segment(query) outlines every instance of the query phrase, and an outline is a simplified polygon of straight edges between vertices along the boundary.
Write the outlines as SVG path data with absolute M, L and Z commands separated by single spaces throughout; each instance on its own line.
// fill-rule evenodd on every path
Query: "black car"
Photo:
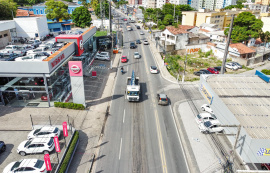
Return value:
M 216 66 L 218 67 L 214 67 L 217 71 L 221 71 L 221 66 Z M 226 68 L 225 67 L 225 72 L 227 72 Z
M 207 70 L 203 69 L 202 70 L 195 72 L 194 71 L 194 75 L 200 76 L 202 74 L 210 74 L 212 73 Z
M 141 44 L 141 41 L 140 40 L 136 40 L 136 44 Z
M 0 141 L 0 152 L 4 152 L 6 150 L 6 146 L 4 142 L 2 141 Z
M 131 49 L 135 49 L 137 46 L 133 41 L 132 43 L 131 41 L 130 46 Z
M 139 29 L 140 29 L 140 26 L 137 25 L 136 28 Z

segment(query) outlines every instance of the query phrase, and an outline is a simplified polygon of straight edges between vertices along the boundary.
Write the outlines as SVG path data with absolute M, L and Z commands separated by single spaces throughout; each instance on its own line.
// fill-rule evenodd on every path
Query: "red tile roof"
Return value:
M 214 46 L 214 48 L 217 44 L 209 42 L 207 42 L 207 45 L 212 46 Z
M 198 31 L 206 32 L 210 32 L 210 31 L 205 29 L 201 29 Z
M 176 35 L 184 33 L 189 33 L 188 30 L 192 29 L 196 26 L 181 25 L 178 25 L 178 28 L 177 28 L 173 26 L 167 26 L 166 29 L 173 34 Z
M 252 49 L 246 46 L 245 44 L 241 43 L 236 43 L 234 44 L 230 44 L 231 49 L 232 48 L 236 48 L 240 54 L 243 54 L 253 53 L 257 52 Z
M 259 44 L 263 43 L 260 38 L 257 38 L 255 42 L 255 44 Z
M 35 12 L 26 10 L 18 9 L 17 10 L 16 14 L 17 12 L 16 17 L 37 17 L 41 15 L 34 15 L 34 13 Z

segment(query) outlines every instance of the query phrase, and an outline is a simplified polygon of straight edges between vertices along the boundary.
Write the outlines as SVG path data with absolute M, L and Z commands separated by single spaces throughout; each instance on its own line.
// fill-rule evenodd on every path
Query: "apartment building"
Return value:
M 219 29 L 223 29 L 229 25 L 231 21 L 233 15 L 236 17 L 239 13 L 244 12 L 251 12 L 254 16 L 255 14 L 256 18 L 260 19 L 262 14 L 259 10 L 251 10 L 244 8 L 242 9 L 237 9 L 227 10 L 217 9 L 214 11 L 212 11 L 204 9 L 200 9 L 197 11 L 183 11 L 182 14 L 182 24 L 185 25 L 193 26 L 197 26 L 199 27 L 202 23 L 213 24 L 217 24 Z M 267 14 L 269 13 L 265 13 L 265 15 Z
M 255 0 L 255 4 L 257 4 L 268 5 L 269 7 L 270 0 Z

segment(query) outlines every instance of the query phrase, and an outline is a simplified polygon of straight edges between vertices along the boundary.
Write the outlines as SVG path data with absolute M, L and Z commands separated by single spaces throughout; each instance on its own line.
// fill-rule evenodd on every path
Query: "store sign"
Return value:
M 213 97 L 208 91 L 203 84 L 201 84 L 201 88 L 200 89 L 205 97 L 211 106 L 213 99 Z
M 260 148 L 258 152 L 257 153 L 258 156 L 270 156 L 270 148 Z
M 70 69 L 71 69 L 72 72 L 76 74 L 80 72 L 81 69 L 76 65 L 72 65 Z
M 51 171 L 52 170 L 50 158 L 49 154 L 45 154 L 44 156 L 44 160 L 46 167 L 47 171 Z
M 70 61 L 68 62 L 69 66 L 69 70 L 70 76 L 77 76 L 82 77 L 83 75 L 83 71 L 82 62 L 80 61 Z
M 61 148 L 60 148 L 58 136 L 55 136 L 54 139 L 55 148 L 56 152 L 61 152 Z
M 63 122 L 62 124 L 63 128 L 63 136 L 65 137 L 69 136 L 68 135 L 67 122 Z
M 53 68 L 59 64 L 64 58 L 65 60 L 65 56 L 64 53 L 62 54 L 54 60 L 51 62 L 51 64 L 52 68 Z

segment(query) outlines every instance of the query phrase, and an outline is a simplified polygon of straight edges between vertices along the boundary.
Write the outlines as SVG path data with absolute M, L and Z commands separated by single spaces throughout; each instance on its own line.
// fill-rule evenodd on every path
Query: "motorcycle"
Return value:
M 121 68 L 121 73 L 124 74 L 124 70 L 125 69 Z

